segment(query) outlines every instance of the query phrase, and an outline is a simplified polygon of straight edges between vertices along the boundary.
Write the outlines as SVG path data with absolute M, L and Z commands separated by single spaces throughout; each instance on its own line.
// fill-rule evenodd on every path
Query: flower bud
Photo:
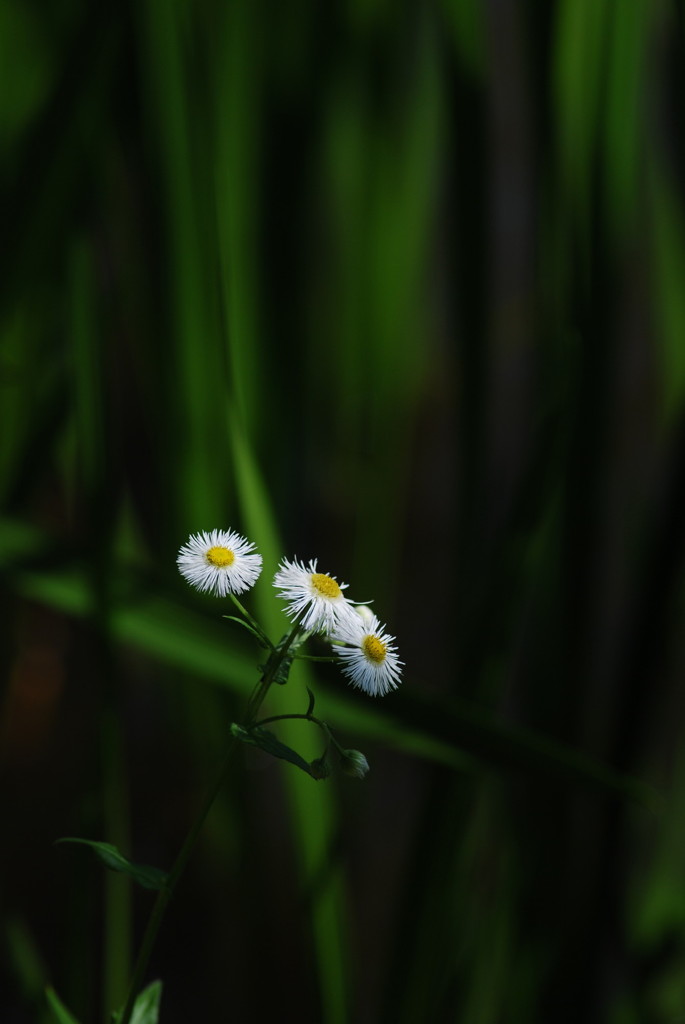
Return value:
M 330 766 L 325 755 L 312 761 L 309 765 L 310 774 L 316 781 L 329 777 L 331 773 Z
M 375 616 L 371 608 L 365 604 L 355 606 L 355 610 L 366 626 L 369 625 L 375 621 Z
M 369 764 L 364 754 L 357 750 L 352 749 L 343 751 L 341 757 L 341 768 L 344 774 L 357 779 L 363 779 L 369 771 Z

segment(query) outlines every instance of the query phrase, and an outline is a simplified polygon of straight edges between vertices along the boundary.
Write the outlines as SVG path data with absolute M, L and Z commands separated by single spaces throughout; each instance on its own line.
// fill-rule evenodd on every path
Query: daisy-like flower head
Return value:
M 367 608 L 362 616 L 357 608 L 355 615 L 341 622 L 333 632 L 332 638 L 335 642 L 334 650 L 341 663 L 342 672 L 346 675 L 353 686 L 361 689 L 371 696 L 382 696 L 399 686 L 403 662 L 399 659 L 393 637 L 388 634 L 374 615 L 369 616 Z
M 341 622 L 356 614 L 342 592 L 348 584 L 337 582 L 335 578 L 317 571 L 317 560 L 310 561 L 308 567 L 296 560 L 290 561 L 283 559 L 274 579 L 274 586 L 281 591 L 281 597 L 287 601 L 287 612 L 292 618 L 299 619 L 304 630 L 310 631 L 330 632 Z
M 255 545 L 232 530 L 215 530 L 203 532 L 191 536 L 186 544 L 180 549 L 177 559 L 178 570 L 190 584 L 198 589 L 222 597 L 228 594 L 240 594 L 253 587 L 262 570 L 262 556 L 255 553 Z

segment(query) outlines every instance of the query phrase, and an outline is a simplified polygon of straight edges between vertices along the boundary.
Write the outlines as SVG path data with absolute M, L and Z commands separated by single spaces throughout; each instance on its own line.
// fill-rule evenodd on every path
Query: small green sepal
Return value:
M 59 838 L 55 843 L 73 843 L 89 846 L 109 869 L 127 875 L 144 888 L 151 890 L 161 890 L 165 885 L 168 877 L 166 873 L 160 869 L 147 865 L 135 864 L 122 855 L 115 846 L 102 842 L 73 837 Z

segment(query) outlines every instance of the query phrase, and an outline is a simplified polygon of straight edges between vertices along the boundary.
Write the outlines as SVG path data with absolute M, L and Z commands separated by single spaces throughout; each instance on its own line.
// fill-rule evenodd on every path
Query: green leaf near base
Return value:
M 158 1024 L 159 1012 L 162 990 L 162 982 L 158 979 L 145 988 L 138 996 L 135 1003 L 131 1019 L 131 1024 Z
M 162 982 L 158 980 L 153 982 L 140 992 L 135 1001 L 130 1019 L 130 1024 L 158 1024 L 159 1010 L 162 992 Z M 119 1024 L 123 1014 L 123 1010 L 112 1013 L 112 1024 Z
M 74 843 L 89 846 L 109 869 L 127 875 L 143 887 L 150 890 L 159 890 L 163 888 L 167 879 L 167 874 L 162 870 L 152 866 L 135 864 L 122 855 L 115 846 L 102 842 L 73 837 L 66 837 L 55 841 L 59 843 Z

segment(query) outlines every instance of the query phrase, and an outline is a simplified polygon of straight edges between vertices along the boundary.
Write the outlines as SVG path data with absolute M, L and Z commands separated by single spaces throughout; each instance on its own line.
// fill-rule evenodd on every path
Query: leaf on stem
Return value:
M 159 890 L 163 888 L 167 880 L 167 873 L 153 866 L 137 864 L 133 863 L 121 854 L 115 846 L 102 842 L 73 837 L 66 837 L 55 841 L 59 843 L 75 843 L 89 846 L 110 870 L 126 874 L 143 887 L 150 890 Z
M 158 1024 L 159 1012 L 162 990 L 162 982 L 158 980 L 148 985 L 137 997 L 131 1015 L 130 1024 Z M 113 1014 L 112 1024 L 119 1024 L 123 1011 Z
M 227 615 L 223 615 L 222 618 L 235 622 L 242 626 L 256 638 L 262 648 L 268 649 L 269 647 L 262 635 L 247 621 L 237 616 Z
M 245 743 L 258 747 L 274 757 L 285 760 L 299 768 L 311 777 L 318 780 L 323 777 L 319 771 L 311 765 L 294 750 L 281 742 L 272 732 L 260 727 L 254 727 L 248 730 L 234 722 L 231 726 L 231 733 L 237 739 Z

